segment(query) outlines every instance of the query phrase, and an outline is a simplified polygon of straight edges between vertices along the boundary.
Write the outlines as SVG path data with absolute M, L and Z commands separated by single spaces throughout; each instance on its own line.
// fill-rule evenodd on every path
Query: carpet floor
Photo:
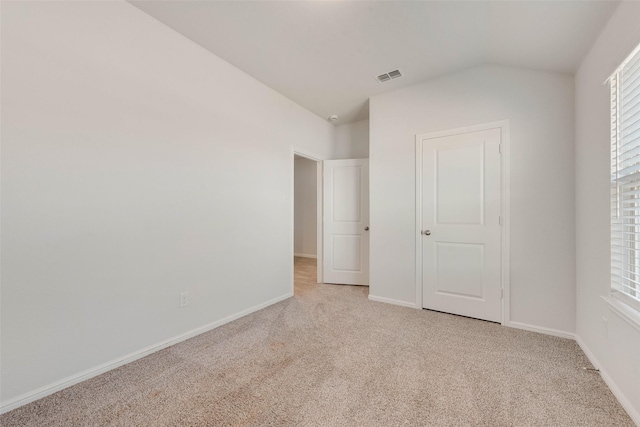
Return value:
M 504 327 L 493 323 L 424 310 L 417 310 L 368 301 L 368 287 L 315 284 L 315 260 L 296 258 L 295 297 L 27 405 L 0 416 L 1 426 L 418 426 L 634 426 L 632 422 L 596 372 L 581 369 L 592 366 L 574 341 Z

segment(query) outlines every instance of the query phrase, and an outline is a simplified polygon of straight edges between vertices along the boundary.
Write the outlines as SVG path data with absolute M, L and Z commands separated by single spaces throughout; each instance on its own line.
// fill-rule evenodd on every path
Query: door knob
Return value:
M 369 226 L 365 226 L 364 229 L 365 231 L 369 231 Z
M 431 231 L 429 230 L 426 230 L 422 231 L 422 234 L 426 236 L 427 236 L 431 235 Z

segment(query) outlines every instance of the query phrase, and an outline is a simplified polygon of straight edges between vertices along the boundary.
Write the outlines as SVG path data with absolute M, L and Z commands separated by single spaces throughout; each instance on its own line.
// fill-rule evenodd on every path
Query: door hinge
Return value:
M 502 218 L 503 217 L 499 216 L 499 225 L 502 226 L 503 224 Z
M 501 148 L 501 144 L 498 145 L 498 150 L 499 154 L 502 154 Z
M 504 297 L 504 289 L 501 289 L 501 299 L 505 298 Z

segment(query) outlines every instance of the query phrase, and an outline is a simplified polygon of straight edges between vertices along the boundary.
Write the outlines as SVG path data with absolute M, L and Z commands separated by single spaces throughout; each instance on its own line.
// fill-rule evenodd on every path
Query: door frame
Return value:
M 501 284 L 502 288 L 501 317 L 501 325 L 507 325 L 510 321 L 510 250 L 509 246 L 510 214 L 509 205 L 510 195 L 509 142 L 510 138 L 509 131 L 509 119 L 491 122 L 434 132 L 416 134 L 415 139 L 416 172 L 415 199 L 415 271 L 416 293 L 416 308 L 423 310 L 422 264 L 422 241 L 421 237 L 422 225 L 422 180 L 423 176 L 422 165 L 422 140 L 449 136 L 492 129 L 501 129 L 501 216 L 502 220 L 501 235 Z
M 295 230 L 294 226 L 295 210 L 295 156 L 302 157 L 316 162 L 316 190 L 317 210 L 316 214 L 317 240 L 317 283 L 323 283 L 323 162 L 325 159 L 321 156 L 303 149 L 291 146 L 290 160 L 292 165 L 291 170 L 291 182 L 290 195 L 291 204 L 290 253 L 293 257 L 295 251 L 294 246 Z M 293 294 L 294 284 L 293 266 L 291 272 L 291 289 Z

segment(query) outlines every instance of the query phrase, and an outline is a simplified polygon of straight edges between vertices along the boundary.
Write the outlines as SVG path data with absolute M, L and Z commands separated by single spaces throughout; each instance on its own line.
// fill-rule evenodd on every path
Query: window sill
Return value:
M 602 298 L 607 304 L 609 309 L 616 314 L 630 325 L 640 332 L 640 312 L 631 307 L 619 300 L 613 297 L 609 296 L 602 296 Z

